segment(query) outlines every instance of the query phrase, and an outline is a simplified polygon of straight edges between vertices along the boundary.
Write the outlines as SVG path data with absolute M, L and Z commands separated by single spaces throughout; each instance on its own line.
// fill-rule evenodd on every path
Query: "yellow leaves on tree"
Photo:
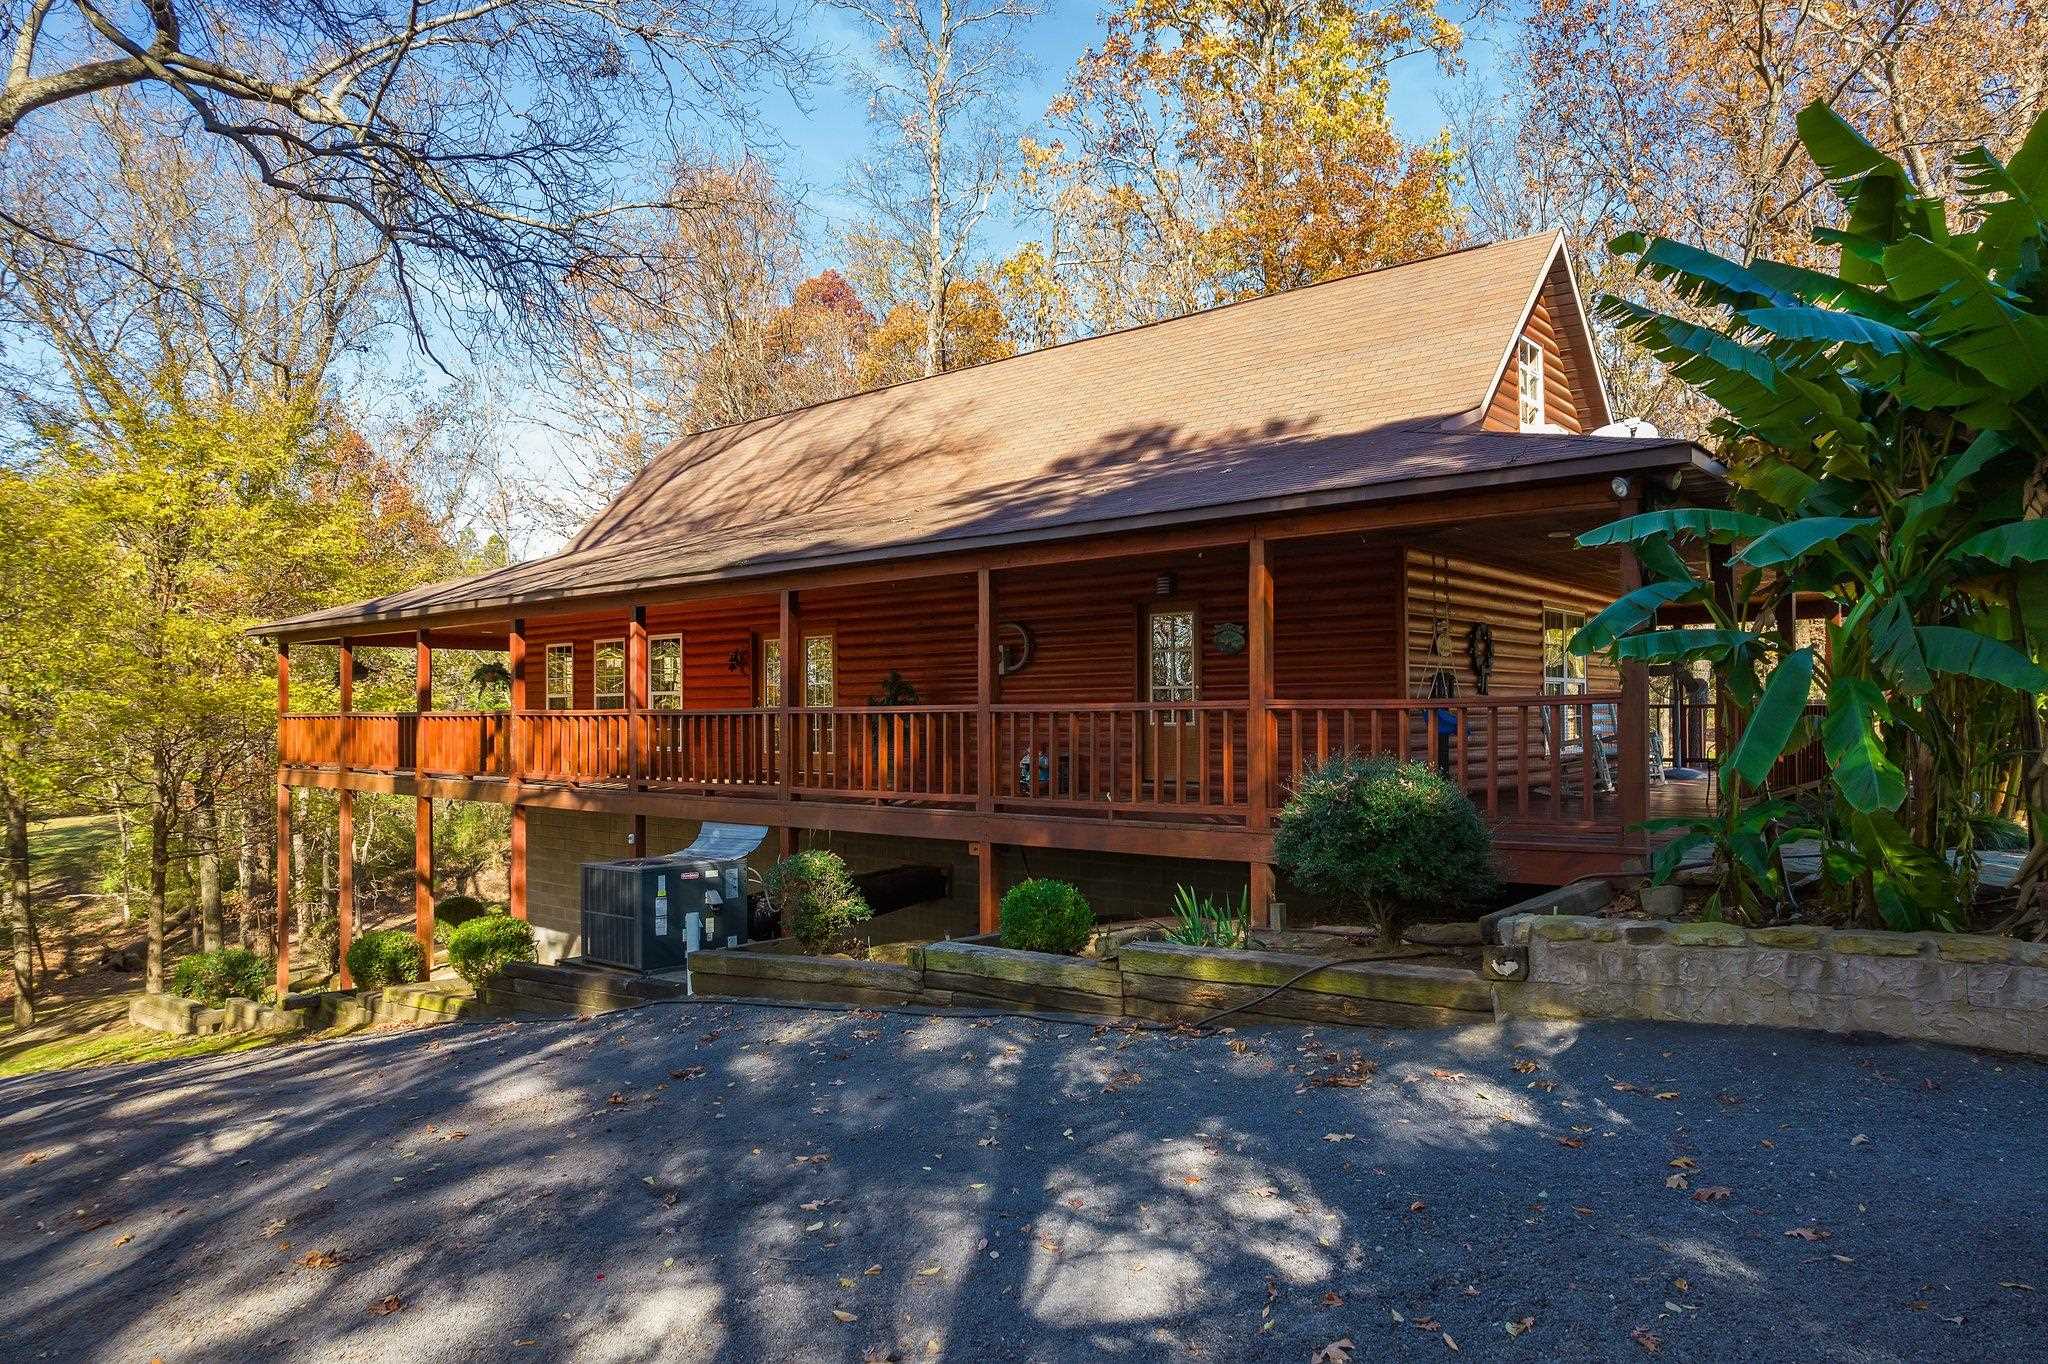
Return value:
M 947 370 L 1007 357 L 1015 353 L 1001 304 L 994 291 L 979 281 L 955 281 L 947 284 L 941 340 L 940 369 Z M 927 318 L 921 303 L 905 302 L 894 307 L 868 339 L 858 365 L 858 385 L 864 389 L 922 377 Z
M 1462 35 L 1426 0 L 1372 10 L 1347 0 L 1292 0 L 1254 7 L 1214 0 L 1135 0 L 1109 17 L 1102 46 L 1085 55 L 1048 117 L 1060 141 L 1026 146 L 1026 193 L 1050 207 L 1051 239 L 1037 249 L 1080 280 L 1081 318 L 1095 329 L 1183 313 L 1215 302 L 1304 284 L 1439 250 L 1457 235 L 1448 143 L 1412 144 L 1395 132 L 1388 113 L 1389 67 L 1408 54 L 1433 53 L 1445 64 L 1454 63 Z M 1013 257 L 1017 284 L 1029 283 L 1031 261 Z M 1042 286 L 1030 295 L 1043 306 L 1058 300 Z

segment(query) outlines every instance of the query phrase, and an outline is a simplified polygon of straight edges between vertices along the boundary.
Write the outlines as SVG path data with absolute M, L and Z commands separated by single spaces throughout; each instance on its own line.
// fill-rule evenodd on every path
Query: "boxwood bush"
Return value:
M 469 896 L 457 895 L 444 898 L 435 905 L 433 935 L 436 944 L 448 945 L 454 930 L 469 922 L 489 914 L 503 912 L 500 906 Z
M 1093 910 L 1077 888 L 1067 882 L 1037 877 L 1017 883 L 1004 894 L 999 912 L 1002 945 L 1012 949 L 1075 954 L 1087 943 L 1095 922 Z
M 172 972 L 171 987 L 173 993 L 201 1001 L 210 1007 L 220 1007 L 229 996 L 262 1001 L 270 991 L 273 969 L 269 961 L 250 950 L 239 947 L 227 947 L 215 951 L 190 954 L 177 962 Z
M 354 987 L 362 989 L 415 982 L 422 976 L 422 955 L 416 936 L 401 930 L 383 930 L 364 934 L 352 941 L 345 957 Z
M 483 984 L 495 977 L 508 963 L 536 961 L 534 933 L 525 921 L 496 913 L 473 918 L 454 929 L 448 940 L 449 961 L 461 977 L 473 985 Z
M 1498 890 L 1491 834 L 1474 805 L 1456 785 L 1427 765 L 1353 754 L 1336 757 L 1300 779 L 1277 821 L 1274 860 L 1294 884 L 1337 901 L 1377 926 L 1384 941 L 1392 939 L 1412 912 L 1470 911 Z
M 853 880 L 842 858 L 832 852 L 814 849 L 802 851 L 776 861 L 765 878 L 765 889 L 787 931 L 813 953 L 825 948 L 852 925 L 870 919 L 873 912 Z

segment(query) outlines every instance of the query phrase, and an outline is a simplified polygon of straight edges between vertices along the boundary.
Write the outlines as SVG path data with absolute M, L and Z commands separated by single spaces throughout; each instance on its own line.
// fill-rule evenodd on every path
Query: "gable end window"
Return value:
M 1517 375 L 1519 402 L 1519 425 L 1524 431 L 1542 428 L 1546 423 L 1544 376 L 1544 356 L 1541 346 L 1526 336 L 1517 341 Z
M 545 677 L 546 689 L 545 708 L 549 710 L 568 710 L 573 708 L 574 684 L 574 646 L 570 644 L 552 644 L 547 646 Z

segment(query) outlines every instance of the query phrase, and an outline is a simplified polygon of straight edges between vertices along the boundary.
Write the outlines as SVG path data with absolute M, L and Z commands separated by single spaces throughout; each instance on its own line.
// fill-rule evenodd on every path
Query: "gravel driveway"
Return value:
M 1272 1360 L 1345 1359 L 1462 1359 L 1965 1360 L 2041 1358 L 2048 1332 L 2048 1067 L 1937 1048 L 1760 1031 L 1615 1024 L 1407 1032 L 1254 1028 L 1200 1037 L 1033 1020 L 791 1010 L 693 1001 L 590 1020 L 453 1027 L 174 1064 L 30 1077 L 0 1084 L 0 1359 L 166 1359 Z

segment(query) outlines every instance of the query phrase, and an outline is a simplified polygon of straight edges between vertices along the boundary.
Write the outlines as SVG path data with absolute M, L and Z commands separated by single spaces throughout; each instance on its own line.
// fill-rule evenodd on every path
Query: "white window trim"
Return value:
M 548 710 L 573 710 L 574 701 L 575 665 L 573 644 L 548 644 L 546 648 L 544 658 L 544 708 Z M 560 696 L 557 704 L 558 695 L 554 688 L 555 679 L 554 658 L 558 653 L 567 655 L 568 661 L 566 676 L 568 691 Z
M 1548 424 L 1544 374 L 1545 361 L 1542 346 L 1525 335 L 1516 342 L 1519 426 L 1523 431 L 1540 430 Z
M 682 710 L 685 682 L 684 667 L 683 638 L 680 633 L 649 637 L 647 654 L 648 684 L 648 704 L 651 709 L 661 710 L 665 709 Z M 657 693 L 654 684 L 654 657 L 657 645 L 674 642 L 677 655 L 676 686 L 673 693 Z M 661 695 L 673 695 L 674 701 L 673 706 L 662 706 Z
M 625 638 L 594 640 L 593 649 L 593 708 L 600 710 L 625 710 L 626 704 L 628 654 Z M 601 692 L 597 690 L 599 678 L 598 659 L 600 653 L 608 646 L 617 646 L 620 655 L 619 688 L 618 692 Z M 615 699 L 616 704 L 606 705 L 607 699 Z

